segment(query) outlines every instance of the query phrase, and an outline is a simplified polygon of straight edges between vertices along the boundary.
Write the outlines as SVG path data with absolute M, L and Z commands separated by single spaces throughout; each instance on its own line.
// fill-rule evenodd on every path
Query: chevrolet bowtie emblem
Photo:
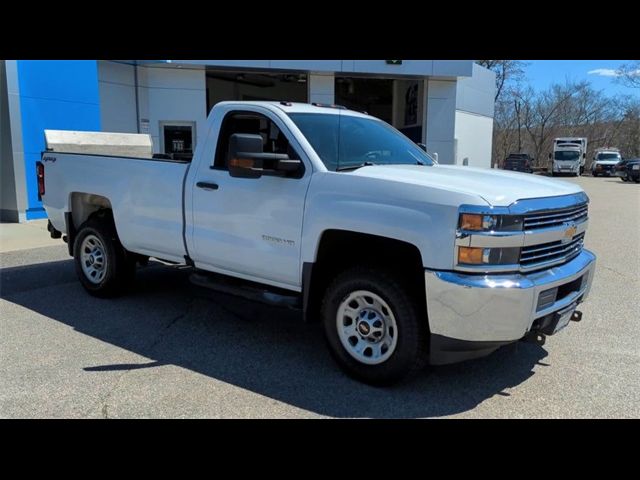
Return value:
M 574 224 L 567 224 L 570 225 L 566 229 L 563 234 L 563 241 L 567 241 L 572 239 L 576 233 L 577 229 L 576 225 Z

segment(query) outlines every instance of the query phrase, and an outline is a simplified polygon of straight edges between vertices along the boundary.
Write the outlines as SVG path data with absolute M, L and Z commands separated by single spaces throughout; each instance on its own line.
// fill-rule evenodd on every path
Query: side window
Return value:
M 213 166 L 216 169 L 227 169 L 227 155 L 229 143 L 229 138 L 234 134 L 239 133 L 260 135 L 263 140 L 263 152 L 268 153 L 273 153 L 288 154 L 289 158 L 294 159 L 301 159 L 290 144 L 283 132 L 279 129 L 277 125 L 265 116 L 254 112 L 243 111 L 229 112 L 223 120 L 220 131 Z

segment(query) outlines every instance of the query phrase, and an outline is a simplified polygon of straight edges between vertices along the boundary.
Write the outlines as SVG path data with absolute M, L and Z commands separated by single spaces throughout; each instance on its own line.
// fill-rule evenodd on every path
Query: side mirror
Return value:
M 583 159 L 586 159 L 586 153 L 583 153 Z
M 260 135 L 250 134 L 234 134 L 230 136 L 227 160 L 228 169 L 230 176 L 240 178 L 259 178 L 264 175 L 275 176 L 282 176 L 301 171 L 302 161 L 298 159 L 290 159 L 287 154 L 263 153 L 263 140 Z
M 263 140 L 260 135 L 248 134 L 234 134 L 230 136 L 227 158 L 227 165 L 230 176 L 240 178 L 260 178 L 262 174 L 263 159 L 259 157 L 263 154 Z
M 548 159 L 551 160 L 552 159 L 552 155 L 550 152 L 548 155 Z

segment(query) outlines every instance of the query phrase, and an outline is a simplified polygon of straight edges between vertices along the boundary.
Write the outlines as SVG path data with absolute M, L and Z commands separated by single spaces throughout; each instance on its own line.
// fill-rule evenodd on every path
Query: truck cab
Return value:
M 615 174 L 615 167 L 622 159 L 620 152 L 617 148 L 605 148 L 599 149 L 595 153 L 591 167 L 591 172 L 594 177 L 602 175 L 605 176 L 611 176 Z
M 587 138 L 555 138 L 553 145 L 553 153 L 548 155 L 552 163 L 551 170 L 553 176 L 564 174 L 568 174 L 573 176 L 577 176 L 583 173 L 586 160 L 587 142 Z

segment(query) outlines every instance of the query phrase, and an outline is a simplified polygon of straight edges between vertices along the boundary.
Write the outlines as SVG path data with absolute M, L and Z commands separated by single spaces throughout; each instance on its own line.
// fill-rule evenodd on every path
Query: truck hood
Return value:
M 361 167 L 349 174 L 434 188 L 459 192 L 479 196 L 492 206 L 507 206 L 518 200 L 529 198 L 536 198 L 567 195 L 577 193 L 583 190 L 577 185 L 572 183 L 537 175 L 493 169 L 487 169 L 462 166 L 437 165 L 433 166 L 407 165 L 381 165 Z
M 615 165 L 621 161 L 619 160 L 597 160 L 593 163 L 595 164 L 604 165 Z

